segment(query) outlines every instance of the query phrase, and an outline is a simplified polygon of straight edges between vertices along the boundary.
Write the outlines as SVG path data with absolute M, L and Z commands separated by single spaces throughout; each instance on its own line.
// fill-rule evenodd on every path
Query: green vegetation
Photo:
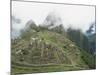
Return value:
M 67 35 L 69 38 L 71 40 L 77 44 L 77 46 L 78 46 L 83 49 L 87 51 L 88 53 L 89 51 L 89 43 L 88 38 L 80 31 L 82 30 L 77 30 L 69 28 L 67 31 Z
M 96 59 L 95 55 L 92 55 L 88 53 L 83 50 L 82 50 L 81 54 L 82 52 L 82 59 L 84 60 L 87 65 L 88 63 L 88 66 L 92 69 L 96 69 L 96 61 L 95 57 Z
M 12 71 L 12 75 L 21 74 L 35 73 L 37 73 L 42 72 L 40 73 L 47 72 L 54 72 L 63 71 L 67 71 L 80 70 L 86 70 L 86 68 L 74 67 L 72 65 L 60 64 L 62 65 L 58 64 L 60 65 L 48 65 L 44 66 L 46 65 L 40 66 L 21 66 L 23 65 L 20 66 L 16 65 L 12 65 L 12 69 L 13 67 Z
M 37 26 L 37 28 L 33 23 L 34 26 L 33 26 L 30 25 L 29 29 L 25 30 L 27 31 L 22 31 L 20 38 L 14 39 L 12 39 L 12 48 L 11 46 L 12 52 L 11 50 L 12 57 L 11 55 L 12 61 L 11 60 L 12 64 L 11 69 L 12 73 L 10 74 L 14 75 L 19 74 L 30 73 L 47 72 L 67 71 L 75 70 L 79 70 L 94 69 L 95 67 L 95 57 L 90 54 L 84 50 L 86 48 L 81 49 L 81 47 L 78 47 L 77 43 L 79 42 L 71 41 L 68 36 L 67 38 L 65 35 L 65 32 L 61 28 L 60 31 L 56 27 L 56 31 L 55 29 L 51 30 L 40 26 Z M 76 38 L 79 36 L 78 34 Z M 85 46 L 84 46 L 84 47 L 88 48 Z M 61 26 L 59 27 L 62 28 Z M 77 40 L 79 41 L 78 38 Z

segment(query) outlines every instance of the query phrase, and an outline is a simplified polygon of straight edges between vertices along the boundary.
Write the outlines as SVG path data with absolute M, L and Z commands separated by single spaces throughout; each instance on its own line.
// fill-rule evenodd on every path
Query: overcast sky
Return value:
M 85 6 L 75 5 L 71 5 L 55 4 L 42 3 L 26 2 L 21 2 L 13 1 L 12 4 L 12 15 L 20 19 L 21 19 L 21 24 L 19 24 L 19 27 L 23 27 L 26 23 L 27 21 L 31 19 L 38 25 L 38 24 L 42 24 L 45 19 L 50 12 L 55 12 L 60 16 L 65 27 L 69 27 L 70 25 L 74 28 L 80 28 L 84 31 L 88 29 L 90 24 L 90 23 L 95 22 L 95 7 L 93 6 Z

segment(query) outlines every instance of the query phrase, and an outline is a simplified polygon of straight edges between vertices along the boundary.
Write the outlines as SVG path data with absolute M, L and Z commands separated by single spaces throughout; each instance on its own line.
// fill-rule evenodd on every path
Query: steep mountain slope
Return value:
M 11 55 L 12 61 L 12 74 L 26 73 L 39 72 L 43 72 L 60 71 L 77 70 L 85 69 L 89 69 L 88 65 L 85 62 L 82 58 L 82 54 L 80 49 L 76 46 L 76 44 L 61 34 L 51 31 L 47 29 L 42 29 L 38 27 L 35 29 L 34 27 L 30 27 L 30 28 L 22 33 L 20 37 L 22 38 L 15 39 L 13 40 L 12 38 L 12 52 L 11 50 L 12 57 Z M 39 29 L 38 31 L 36 30 Z
M 91 24 L 89 28 L 86 32 L 86 35 L 89 41 L 89 49 L 91 53 L 95 55 L 96 51 L 96 26 L 95 22 Z

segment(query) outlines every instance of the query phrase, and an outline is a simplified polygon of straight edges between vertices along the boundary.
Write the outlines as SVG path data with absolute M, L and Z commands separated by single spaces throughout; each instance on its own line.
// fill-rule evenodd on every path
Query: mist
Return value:
M 89 6 L 69 5 L 53 4 L 44 3 L 40 3 L 26 2 L 19 2 L 13 1 L 12 4 L 12 16 L 15 16 L 17 18 L 17 22 L 16 23 L 14 18 L 11 19 L 13 19 L 12 22 L 12 27 L 15 31 L 15 34 L 13 30 L 13 32 L 15 37 L 20 35 L 20 30 L 24 28 L 26 24 L 29 20 L 33 20 L 36 24 L 36 25 L 40 25 L 44 23 L 45 20 L 49 13 L 54 12 L 52 13 L 56 14 L 57 17 L 60 17 L 61 21 L 61 22 L 58 23 L 61 23 L 62 22 L 63 25 L 65 29 L 69 28 L 70 27 L 74 29 L 79 29 L 83 31 L 81 32 L 86 32 L 87 28 L 88 30 L 89 28 L 91 24 L 91 23 L 95 22 L 95 7 L 93 6 Z M 18 20 L 19 19 L 21 20 Z

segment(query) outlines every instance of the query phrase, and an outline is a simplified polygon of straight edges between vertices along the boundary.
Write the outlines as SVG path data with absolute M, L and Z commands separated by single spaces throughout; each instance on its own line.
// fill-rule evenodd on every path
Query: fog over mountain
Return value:
M 43 3 L 35 2 L 13 1 L 12 4 L 12 13 L 11 20 L 12 22 L 11 31 L 11 75 L 23 74 L 34 73 L 56 72 L 64 71 L 68 71 L 85 70 L 96 69 L 96 29 L 95 12 L 95 8 L 94 6 L 72 5 L 67 4 L 65 5 L 61 4 Z
M 91 24 L 91 23 L 95 22 L 95 7 L 91 6 L 92 7 L 86 6 L 70 5 L 66 5 L 54 4 L 50 4 L 38 3 L 34 3 L 34 4 L 30 2 L 26 3 L 28 2 L 19 2 L 13 1 L 12 4 L 12 15 L 16 17 L 22 21 L 20 23 L 16 22 L 17 23 L 12 23 L 12 25 L 13 29 L 18 30 L 18 32 L 25 27 L 26 23 L 30 20 L 33 20 L 34 21 L 36 25 L 51 25 L 49 24 L 54 23 L 55 26 L 62 24 L 64 27 L 66 29 L 70 27 L 74 29 L 79 29 L 83 31 L 81 32 L 86 32 L 89 28 Z M 16 21 L 14 20 L 16 19 L 12 18 L 14 22 Z
M 89 28 L 86 32 L 87 35 L 89 36 L 96 33 L 96 25 L 94 21 L 93 23 L 91 23 Z
M 62 25 L 62 20 L 58 13 L 54 12 L 50 12 L 46 18 L 45 19 L 42 25 L 47 26 L 50 28 L 52 28 L 60 25 L 61 23 Z
M 11 37 L 12 39 L 17 38 L 20 34 L 20 30 L 22 29 L 21 26 L 21 20 L 17 18 L 14 16 L 12 16 L 12 24 L 11 28 L 12 32 L 11 33 Z

